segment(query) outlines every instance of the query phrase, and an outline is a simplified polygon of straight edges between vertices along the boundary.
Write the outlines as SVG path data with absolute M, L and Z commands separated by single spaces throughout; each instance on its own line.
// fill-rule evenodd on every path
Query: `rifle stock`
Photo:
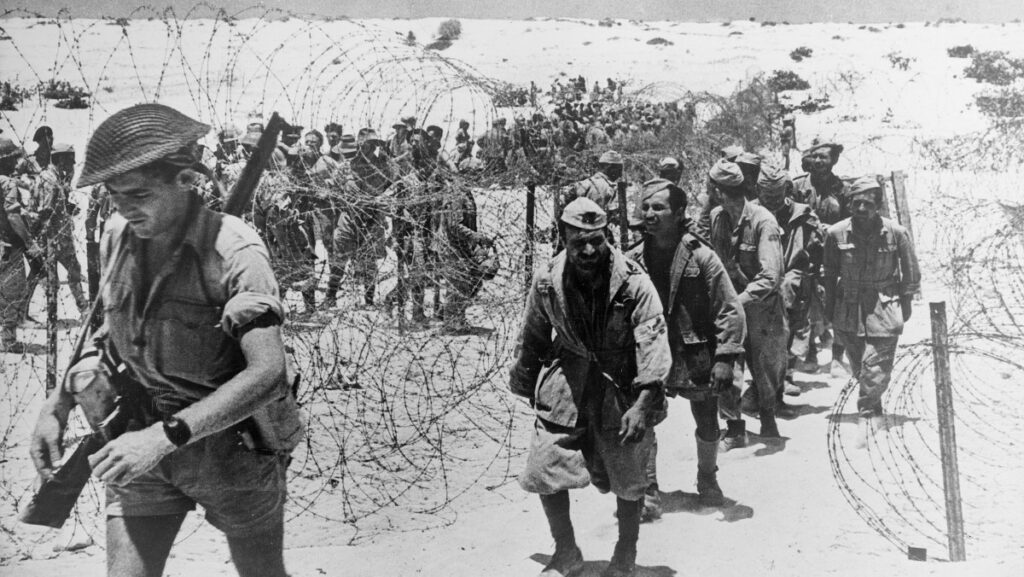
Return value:
M 224 203 L 222 212 L 234 216 L 240 216 L 252 199 L 262 174 L 275 149 L 279 133 L 289 125 L 274 111 L 261 135 L 252 155 L 248 159 L 238 180 L 233 186 Z
M 106 444 L 106 440 L 101 433 L 97 432 L 89 435 L 82 440 L 75 450 L 49 480 L 45 481 L 19 516 L 20 522 L 54 528 L 60 528 L 68 518 L 81 492 L 88 481 L 91 470 L 88 459 Z

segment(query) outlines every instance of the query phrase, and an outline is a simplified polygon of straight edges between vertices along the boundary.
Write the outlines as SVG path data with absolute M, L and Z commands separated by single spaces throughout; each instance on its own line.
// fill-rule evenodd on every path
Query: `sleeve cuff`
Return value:
M 240 330 L 254 320 L 269 312 L 276 314 L 279 319 L 284 320 L 285 316 L 284 308 L 279 298 L 270 294 L 251 292 L 242 292 L 231 298 L 225 305 L 221 320 L 221 326 L 225 333 L 236 339 L 241 337 Z

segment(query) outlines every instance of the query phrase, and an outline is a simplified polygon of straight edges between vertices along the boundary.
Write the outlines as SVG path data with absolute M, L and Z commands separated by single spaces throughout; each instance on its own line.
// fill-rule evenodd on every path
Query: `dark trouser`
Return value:
M 483 283 L 482 273 L 477 265 L 471 258 L 457 255 L 455 260 L 445 264 L 445 275 L 449 288 L 444 309 L 444 317 L 445 323 L 454 326 L 466 324 L 466 312 L 472 300 L 479 292 Z
M 850 363 L 852 376 L 859 383 L 858 410 L 860 415 L 865 417 L 883 414 L 881 398 L 888 387 L 894 363 L 898 337 L 861 337 L 856 334 L 836 329 L 836 336 L 845 346 Z
M 696 437 L 700 440 L 718 443 L 720 432 L 718 413 L 718 396 L 710 396 L 703 401 L 690 401 L 690 408 L 696 424 Z M 656 462 L 658 449 L 657 440 L 652 429 L 651 434 L 653 440 L 650 454 L 647 461 L 646 472 L 648 484 L 648 492 L 657 491 L 658 487 Z
M 315 241 L 311 224 L 303 221 L 301 216 L 273 210 L 268 216 L 274 240 L 270 248 L 274 273 L 281 287 L 282 297 L 290 288 L 300 288 L 308 311 L 312 309 L 315 304 L 316 277 L 315 272 L 315 253 L 312 246 Z
M 5 246 L 0 249 L 0 328 L 3 332 L 3 340 L 14 339 L 15 330 L 21 320 L 27 288 L 26 280 L 25 253 L 24 248 L 14 248 Z
M 764 302 L 746 304 L 747 336 L 744 346 L 746 364 L 752 376 L 755 396 L 760 410 L 774 415 L 778 391 L 783 388 L 787 366 L 788 321 L 779 295 L 773 295 Z M 740 410 L 740 396 L 737 388 L 733 387 L 721 397 L 720 408 L 724 418 L 731 420 L 742 420 Z
M 84 313 L 89 310 L 89 300 L 85 294 L 82 282 L 83 278 L 81 266 L 78 260 L 73 239 L 69 234 L 61 232 L 54 238 L 55 258 L 58 264 L 64 267 L 67 272 L 67 281 L 80 314 Z M 27 317 L 30 302 L 40 280 L 46 275 L 44 257 L 29 259 L 29 270 L 27 278 L 27 285 L 22 312 L 22 318 Z

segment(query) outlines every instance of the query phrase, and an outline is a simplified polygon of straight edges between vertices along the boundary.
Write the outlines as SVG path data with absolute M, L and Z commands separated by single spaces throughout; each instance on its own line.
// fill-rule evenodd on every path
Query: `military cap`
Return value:
M 256 147 L 261 136 L 261 132 L 248 132 L 240 139 L 239 144 L 243 146 L 247 146 Z
M 430 125 L 425 130 L 427 134 L 439 140 L 443 135 L 443 129 L 436 125 Z
M 599 230 L 605 228 L 607 224 L 607 214 L 595 202 L 585 197 L 579 197 L 568 204 L 565 208 L 561 217 L 561 221 L 567 225 L 576 228 L 584 230 Z
M 844 197 L 851 198 L 857 195 L 872 192 L 877 197 L 881 192 L 881 185 L 874 175 L 868 175 L 857 178 L 846 189 Z
M 761 166 L 761 170 L 757 182 L 758 186 L 767 190 L 777 191 L 785 187 L 785 183 L 791 183 L 792 181 L 788 171 L 773 164 L 767 163 Z
M 617 152 L 613 150 L 608 150 L 601 155 L 598 161 L 601 164 L 623 164 L 623 159 L 621 155 Z
M 405 117 L 401 119 L 404 124 L 411 125 L 415 125 L 417 121 L 417 119 L 413 116 L 408 116 L 410 117 Z
M 658 165 L 659 169 L 663 169 L 680 168 L 681 166 L 680 162 L 676 158 L 672 157 L 665 157 L 660 161 Z
M 744 180 L 743 174 L 739 166 L 734 162 L 729 161 L 725 158 L 721 158 L 713 165 L 709 171 L 709 176 L 712 181 L 721 186 L 737 187 L 743 184 Z
M 401 129 L 403 129 L 407 127 L 405 123 L 397 122 L 392 125 L 392 128 L 396 130 Z
M 760 156 L 754 153 L 744 151 L 735 158 L 734 162 L 738 164 L 745 164 L 753 166 L 761 166 L 762 160 Z
M 11 157 L 20 156 L 22 152 L 21 148 L 16 145 L 13 141 L 7 138 L 0 138 L 0 159 L 5 159 Z
M 836 143 L 827 141 L 823 142 L 818 142 L 816 138 L 809 147 L 803 152 L 803 156 L 808 156 L 820 149 L 827 148 L 831 157 L 837 160 L 844 150 L 844 146 Z
M 88 142 L 83 170 L 76 184 L 78 188 L 100 183 L 158 160 L 194 143 L 211 131 L 211 126 L 192 119 L 174 109 L 162 104 L 148 103 L 129 107 L 116 113 L 101 123 Z
M 733 161 L 737 157 L 744 152 L 743 147 L 736 145 L 730 145 L 722 148 L 720 152 L 721 152 L 723 158 Z

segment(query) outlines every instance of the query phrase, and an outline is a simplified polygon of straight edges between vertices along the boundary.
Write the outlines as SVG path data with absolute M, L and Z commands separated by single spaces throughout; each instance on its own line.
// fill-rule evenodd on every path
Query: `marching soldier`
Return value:
M 566 250 L 553 258 L 547 270 L 537 274 L 529 294 L 510 382 L 510 391 L 529 400 L 537 415 L 528 460 L 519 482 L 526 491 L 539 494 L 555 544 L 555 553 L 541 575 L 550 577 L 572 575 L 582 570 L 583 556 L 575 540 L 568 490 L 593 484 L 601 492 L 613 492 L 617 497 L 618 541 L 604 577 L 634 576 L 642 500 L 647 484 L 645 471 L 652 441 L 651 428 L 665 416 L 663 386 L 671 368 L 671 355 L 659 296 L 643 269 L 607 243 L 607 214 L 592 200 L 582 197 L 570 203 L 561 215 L 560 232 L 564 235 Z
M 760 437 L 775 438 L 780 437 L 775 418 L 777 394 L 783 386 L 786 369 L 787 320 L 780 289 L 784 268 L 781 234 L 775 218 L 768 210 L 747 201 L 744 196 L 743 175 L 739 166 L 722 158 L 709 170 L 709 176 L 721 194 L 722 204 L 710 211 L 710 241 L 726 269 L 743 306 L 747 324 L 745 359 L 753 380 L 752 397 L 756 399 L 761 426 Z M 721 409 L 727 420 L 727 430 L 722 441 L 722 449 L 726 450 L 746 444 L 746 428 L 740 410 L 737 389 L 733 388 L 720 399 Z
M 865 445 L 869 431 L 883 428 L 881 398 L 888 386 L 895 358 L 895 351 L 904 323 L 911 317 L 913 294 L 919 290 L 920 274 L 912 241 L 906 228 L 877 214 L 883 195 L 880 185 L 873 176 L 858 178 L 850 187 L 846 199 L 852 216 L 828 228 L 824 246 L 823 279 L 825 290 L 825 318 L 832 322 L 837 338 L 846 348 L 854 379 L 859 383 L 858 409 L 860 430 L 859 445 Z
M 644 241 L 626 255 L 645 266 L 658 293 L 668 322 L 668 336 L 672 354 L 672 370 L 666 383 L 666 394 L 671 397 L 678 395 L 689 400 L 696 427 L 697 458 L 697 485 L 700 501 L 707 506 L 719 506 L 725 501 L 716 476 L 720 430 L 718 419 L 718 392 L 732 386 L 734 366 L 743 351 L 745 315 L 725 268 L 715 252 L 704 240 L 688 231 L 689 221 L 686 217 L 687 194 L 676 184 L 664 179 L 655 179 L 645 183 L 640 204 L 645 232 Z M 649 483 L 645 499 L 644 516 L 651 519 L 660 516 L 660 504 L 655 465 L 658 444 L 655 439 L 649 463 Z

